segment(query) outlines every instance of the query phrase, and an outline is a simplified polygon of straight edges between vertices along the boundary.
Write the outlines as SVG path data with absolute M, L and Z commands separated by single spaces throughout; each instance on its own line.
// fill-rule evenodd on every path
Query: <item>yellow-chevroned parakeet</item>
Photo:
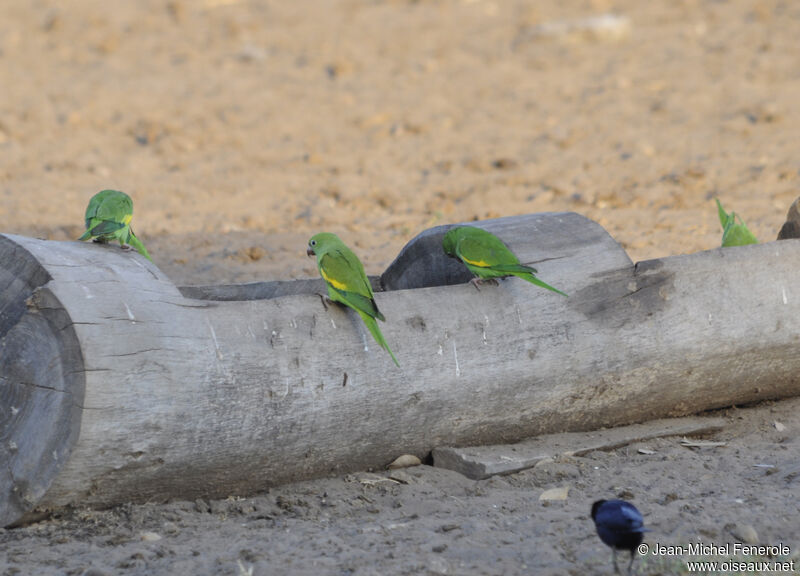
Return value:
M 735 212 L 726 213 L 719 200 L 715 198 L 717 205 L 720 222 L 723 229 L 722 243 L 721 247 L 738 246 L 758 243 L 756 238 L 743 221 Z M 738 223 L 735 221 L 738 217 Z
M 396 365 L 400 366 L 384 338 L 375 320 L 386 321 L 375 302 L 372 289 L 361 262 L 355 254 L 334 233 L 320 233 L 313 236 L 309 241 L 307 252 L 309 256 L 315 255 L 319 272 L 326 283 L 329 297 L 332 301 L 341 303 L 355 310 L 361 317 L 377 343 L 389 353 Z
M 146 249 L 133 232 L 130 225 L 133 213 L 133 204 L 131 198 L 123 192 L 114 190 L 103 190 L 92 197 L 86 209 L 85 218 L 86 231 L 78 240 L 85 241 L 91 239 L 97 242 L 105 243 L 116 239 L 126 249 L 134 248 L 141 254 L 152 261 Z
M 513 275 L 532 283 L 567 297 L 565 293 L 549 285 L 536 277 L 537 269 L 523 265 L 507 246 L 496 236 L 482 229 L 469 226 L 459 226 L 449 230 L 443 237 L 443 249 L 448 256 L 460 259 L 477 278 L 472 280 L 477 289 L 477 284 L 484 280 L 496 281 L 494 279 Z

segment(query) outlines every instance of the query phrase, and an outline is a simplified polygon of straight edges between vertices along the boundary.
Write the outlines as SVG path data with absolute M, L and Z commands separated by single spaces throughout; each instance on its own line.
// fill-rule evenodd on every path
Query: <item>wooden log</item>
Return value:
M 509 217 L 471 223 L 467 225 L 478 226 L 501 237 L 512 249 L 522 262 L 534 266 L 545 275 L 553 268 L 567 275 L 584 266 L 596 272 L 632 267 L 632 262 L 624 251 L 600 225 L 574 213 L 545 213 L 518 217 Z M 427 230 L 411 240 L 381 277 L 380 284 L 384 290 L 402 290 L 463 284 L 473 277 L 462 263 L 445 255 L 442 249 L 442 236 L 454 225 L 444 225 Z M 576 280 L 580 281 L 581 274 L 576 274 Z
M 612 450 L 637 442 L 672 436 L 695 436 L 719 431 L 725 426 L 725 419 L 718 417 L 686 417 L 655 420 L 645 423 L 587 432 L 571 432 L 543 435 L 516 443 L 496 446 L 450 447 L 436 447 L 432 452 L 434 466 L 453 470 L 475 480 L 481 480 L 497 475 L 507 475 L 533 467 L 541 461 L 563 455 L 580 456 L 596 451 Z
M 381 328 L 402 365 L 399 369 L 372 340 L 356 315 L 337 306 L 323 307 L 315 281 L 275 287 L 249 285 L 239 299 L 229 286 L 217 300 L 212 289 L 178 289 L 149 261 L 115 247 L 0 235 L 0 352 L 0 525 L 11 524 L 33 508 L 78 503 L 97 507 L 121 502 L 248 494 L 281 482 L 384 466 L 404 452 L 424 456 L 435 447 L 511 442 L 540 433 L 588 430 L 798 393 L 800 241 L 793 240 L 679 256 L 632 265 L 626 254 L 600 226 L 577 214 L 541 214 L 476 223 L 497 232 L 525 262 L 536 265 L 543 279 L 571 295 L 567 299 L 514 278 L 475 290 L 456 264 L 441 257 L 438 243 L 446 227 L 429 230 L 412 241 L 379 280 L 387 290 L 375 296 L 388 321 Z

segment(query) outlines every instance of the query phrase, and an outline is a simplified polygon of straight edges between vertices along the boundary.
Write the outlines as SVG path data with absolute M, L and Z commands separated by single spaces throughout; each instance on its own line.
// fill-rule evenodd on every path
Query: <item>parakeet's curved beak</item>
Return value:
M 311 247 L 308 247 L 306 253 L 307 251 L 307 256 L 314 256 L 316 255 L 314 251 Z

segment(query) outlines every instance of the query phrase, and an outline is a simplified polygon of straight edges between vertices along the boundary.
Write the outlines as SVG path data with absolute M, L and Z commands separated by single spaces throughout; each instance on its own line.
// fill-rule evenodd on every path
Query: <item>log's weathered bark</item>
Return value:
M 480 223 L 500 235 L 525 262 L 535 265 L 545 281 L 571 294 L 567 299 L 513 277 L 476 291 L 456 263 L 439 254 L 444 227 L 427 231 L 412 241 L 380 279 L 386 290 L 375 296 L 388 321 L 380 327 L 402 365 L 399 369 L 373 341 L 356 314 L 333 304 L 323 308 L 317 283 L 247 285 L 239 295 L 235 288 L 178 289 L 150 262 L 114 247 L 0 235 L 0 526 L 14 522 L 33 508 L 77 503 L 100 506 L 121 502 L 252 493 L 276 483 L 385 465 L 402 453 L 427 454 L 433 447 L 508 442 L 541 433 L 586 430 L 798 393 L 800 322 L 800 241 L 793 240 L 672 257 L 632 265 L 626 254 L 599 225 L 575 214 L 541 214 Z

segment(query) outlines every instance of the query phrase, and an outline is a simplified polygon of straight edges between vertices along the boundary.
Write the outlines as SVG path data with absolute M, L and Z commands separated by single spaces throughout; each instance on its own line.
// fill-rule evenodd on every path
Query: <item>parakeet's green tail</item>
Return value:
M 544 282 L 529 272 L 512 272 L 512 274 L 529 282 L 536 285 L 554 292 L 563 296 L 568 297 L 567 294 L 555 288 Z
M 738 217 L 739 223 L 736 222 L 737 216 L 736 212 L 727 213 L 718 199 L 714 198 L 717 204 L 719 219 L 723 230 L 722 243 L 722 247 L 739 246 L 758 243 L 757 239 L 753 233 L 748 229 L 741 217 Z
M 730 218 L 730 216 L 724 209 L 721 203 L 718 198 L 715 198 L 716 203 L 718 208 L 718 214 L 721 225 L 724 230 L 728 226 L 728 222 Z
M 399 363 L 386 342 L 378 326 L 376 320 L 367 314 L 358 310 L 357 311 L 375 340 L 381 347 L 389 353 L 395 364 L 399 367 Z
M 148 252 L 142 243 L 131 231 L 128 243 L 134 248 L 142 255 L 152 262 L 152 258 L 150 256 Z
M 92 234 L 91 230 L 86 230 L 84 234 L 77 240 L 81 241 L 86 241 L 92 238 Z

